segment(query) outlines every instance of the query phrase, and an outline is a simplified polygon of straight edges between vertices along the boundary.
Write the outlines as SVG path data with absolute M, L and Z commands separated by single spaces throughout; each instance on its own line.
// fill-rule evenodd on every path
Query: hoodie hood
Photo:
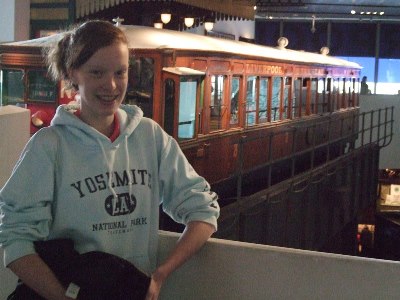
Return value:
M 108 138 L 89 125 L 80 120 L 74 113 L 79 109 L 79 105 L 69 104 L 67 105 L 62 105 L 57 108 L 55 115 L 51 122 L 51 126 L 65 126 L 79 138 L 80 137 L 84 143 L 88 143 L 94 139 L 102 141 L 104 140 L 108 140 Z M 117 112 L 116 112 L 119 119 L 121 132 L 119 137 L 116 142 L 122 137 L 127 137 L 131 135 L 140 122 L 143 116 L 142 110 L 137 105 L 121 105 Z

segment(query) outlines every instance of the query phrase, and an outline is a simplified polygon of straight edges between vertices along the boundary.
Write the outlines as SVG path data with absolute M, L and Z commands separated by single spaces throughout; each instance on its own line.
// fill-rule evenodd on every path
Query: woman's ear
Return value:
M 77 80 L 76 75 L 74 71 L 75 70 L 69 70 L 68 73 L 68 79 L 71 83 L 73 85 L 77 85 Z
M 76 76 L 76 72 L 74 70 L 70 70 L 69 72 L 68 70 L 68 81 L 69 81 L 71 86 L 77 91 L 78 91 L 78 81 Z

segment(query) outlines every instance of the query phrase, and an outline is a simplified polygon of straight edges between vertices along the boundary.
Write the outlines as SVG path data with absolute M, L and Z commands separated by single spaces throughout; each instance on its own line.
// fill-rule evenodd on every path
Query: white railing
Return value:
M 200 300 L 206 299 L 233 300 L 297 299 L 325 299 L 355 300 L 360 299 L 398 299 L 400 292 L 400 287 L 398 283 L 400 276 L 400 263 L 396 262 L 301 250 L 215 239 L 211 239 L 199 253 L 171 276 L 162 290 L 161 299 Z M 177 240 L 178 234 L 167 232 L 160 232 L 159 256 L 162 260 L 172 248 Z
M 237 300 L 294 299 L 299 300 L 324 299 L 356 300 L 377 299 L 398 299 L 400 292 L 400 287 L 398 283 L 400 276 L 400 263 L 396 262 L 300 250 L 216 239 L 211 239 L 200 252 L 172 275 L 163 288 L 160 300 Z M 160 260 L 164 259 L 174 246 L 180 234 L 160 231 L 159 255 Z M 6 295 L 14 289 L 16 280 L 10 271 L 0 267 L 0 300 L 6 299 Z

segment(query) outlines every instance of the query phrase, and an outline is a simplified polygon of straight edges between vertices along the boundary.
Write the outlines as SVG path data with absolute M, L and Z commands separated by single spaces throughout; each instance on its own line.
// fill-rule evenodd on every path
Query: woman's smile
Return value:
M 96 96 L 98 100 L 99 100 L 106 103 L 112 103 L 116 101 L 117 99 L 118 101 L 119 94 L 117 95 L 98 95 Z

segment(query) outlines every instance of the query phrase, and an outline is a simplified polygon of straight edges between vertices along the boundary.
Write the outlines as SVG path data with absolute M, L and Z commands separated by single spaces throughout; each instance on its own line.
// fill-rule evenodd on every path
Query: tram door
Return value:
M 201 129 L 201 113 L 202 115 L 201 104 L 202 98 L 201 91 L 201 87 L 205 73 L 195 70 L 186 68 L 163 68 L 163 91 L 164 115 L 163 122 L 165 131 L 176 138 L 179 141 L 191 139 L 195 138 Z

